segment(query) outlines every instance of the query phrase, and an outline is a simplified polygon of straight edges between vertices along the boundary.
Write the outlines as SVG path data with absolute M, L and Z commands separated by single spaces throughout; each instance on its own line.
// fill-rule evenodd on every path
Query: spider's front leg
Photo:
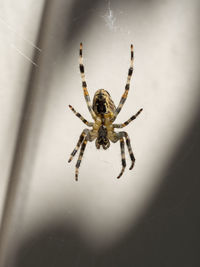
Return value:
M 116 128 L 122 128 L 126 126 L 131 122 L 136 119 L 138 115 L 142 112 L 143 109 L 141 108 L 139 111 L 128 120 L 121 124 L 113 124 L 113 127 Z
M 91 102 L 87 87 L 87 83 L 86 83 L 84 67 L 83 62 L 83 54 L 82 50 L 83 46 L 81 42 L 80 44 L 79 59 L 79 65 L 81 76 L 82 82 L 82 86 L 84 95 L 89 111 L 91 114 L 93 119 L 97 118 L 96 117 L 96 116 L 92 108 Z
M 124 94 L 122 96 L 118 106 L 116 110 L 116 112 L 118 115 L 121 110 L 127 98 L 130 86 L 130 82 L 132 75 L 133 71 L 133 67 L 134 55 L 133 45 L 131 43 L 131 57 L 130 66 L 128 71 L 127 82 L 126 82 Z
M 81 121 L 87 125 L 87 126 L 92 127 L 94 123 L 90 122 L 87 121 L 80 113 L 76 112 L 76 111 L 70 104 L 69 107 L 74 113 L 77 117 L 81 119 Z

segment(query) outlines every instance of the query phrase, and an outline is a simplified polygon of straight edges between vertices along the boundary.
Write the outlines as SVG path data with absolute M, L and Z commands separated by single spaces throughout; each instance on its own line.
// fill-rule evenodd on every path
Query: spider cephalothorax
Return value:
M 116 108 L 113 101 L 112 100 L 109 93 L 105 90 L 103 89 L 99 89 L 95 94 L 93 100 L 93 105 L 92 107 L 96 115 L 101 115 L 110 113 L 114 113 L 116 110 Z
M 80 166 L 82 158 L 86 145 L 88 141 L 92 142 L 96 139 L 95 143 L 98 150 L 102 146 L 106 150 L 110 145 L 110 141 L 114 143 L 120 141 L 121 154 L 122 164 L 122 169 L 120 173 L 117 178 L 120 178 L 124 171 L 126 166 L 125 153 L 124 148 L 125 144 L 124 139 L 125 139 L 128 150 L 130 157 L 132 163 L 130 169 L 132 169 L 135 162 L 135 158 L 133 154 L 130 142 L 130 139 L 127 133 L 123 131 L 116 133 L 113 128 L 122 128 L 126 126 L 138 116 L 142 110 L 141 109 L 134 115 L 128 120 L 121 124 L 112 124 L 118 115 L 122 108 L 126 100 L 128 93 L 130 85 L 130 81 L 133 71 L 133 45 L 131 45 L 131 61 L 124 93 L 121 98 L 118 107 L 116 108 L 114 103 L 111 98 L 109 93 L 103 89 L 99 89 L 95 94 L 93 100 L 93 106 L 91 103 L 87 88 L 87 84 L 85 78 L 84 68 L 82 54 L 82 42 L 80 45 L 80 69 L 82 81 L 82 86 L 86 102 L 94 122 L 89 122 L 83 118 L 81 114 L 75 111 L 75 110 L 71 105 L 69 106 L 76 116 L 80 118 L 87 126 L 92 127 L 92 130 L 84 129 L 78 140 L 77 144 L 75 148 L 72 152 L 68 162 L 72 160 L 75 155 L 80 147 L 81 146 L 80 152 L 76 166 L 75 178 L 78 180 L 78 170 Z

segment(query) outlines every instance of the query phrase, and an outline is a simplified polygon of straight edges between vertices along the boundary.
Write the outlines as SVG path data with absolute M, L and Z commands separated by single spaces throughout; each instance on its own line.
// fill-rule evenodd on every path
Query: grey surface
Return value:
M 25 87 L 25 95 L 14 158 L 8 178 L 8 194 L 6 199 L 1 234 L 1 254 L 2 266 L 16 267 L 31 266 L 170 266 L 199 266 L 198 244 L 199 234 L 199 213 L 198 209 L 199 197 L 199 166 L 198 162 L 199 140 L 199 21 L 198 17 L 199 7 L 198 1 L 169 1 L 97 1 L 47 1 L 42 13 L 37 44 L 42 50 L 40 56 L 36 53 L 32 59 L 38 66 L 33 65 Z M 66 107 L 71 103 L 85 118 L 90 119 L 81 89 L 80 75 L 78 69 L 78 48 L 81 40 L 84 45 L 84 60 L 91 98 L 98 87 L 108 89 L 117 105 L 123 92 L 130 58 L 130 43 L 134 43 L 135 51 L 135 70 L 129 97 L 117 121 L 122 122 L 132 115 L 142 106 L 144 111 L 133 124 L 127 127 L 136 158 L 135 170 L 131 172 L 127 169 L 121 180 L 115 179 L 120 169 L 120 157 L 119 144 L 114 145 L 107 151 L 96 151 L 93 143 L 88 146 L 80 169 L 79 183 L 74 182 L 74 171 L 75 159 L 68 167 L 67 162 L 68 156 L 75 145 L 84 126 Z

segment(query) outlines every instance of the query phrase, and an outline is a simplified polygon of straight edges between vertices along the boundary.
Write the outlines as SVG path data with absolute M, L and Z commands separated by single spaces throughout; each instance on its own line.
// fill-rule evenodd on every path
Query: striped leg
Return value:
M 124 172 L 126 165 L 125 155 L 124 146 L 124 140 L 122 137 L 120 140 L 121 153 L 122 165 L 122 169 L 118 177 L 117 176 L 118 180 L 122 175 Z
M 81 162 L 84 152 L 87 142 L 87 138 L 85 138 L 82 144 L 79 156 L 76 164 L 75 179 L 77 182 L 78 180 L 78 170 L 80 166 Z
M 69 106 L 70 108 L 74 113 L 77 117 L 81 119 L 83 123 L 85 123 L 87 126 L 92 127 L 93 125 L 93 123 L 91 122 L 89 122 L 85 119 L 84 118 L 80 113 L 76 112 L 76 111 L 70 104 Z
M 129 153 L 132 163 L 129 169 L 130 170 L 134 167 L 135 159 L 135 157 L 134 157 L 130 142 L 130 139 L 127 133 L 125 132 L 123 132 L 126 140 L 126 142 L 128 149 Z
M 114 131 L 113 135 L 110 136 L 110 140 L 115 143 L 119 140 L 123 139 L 124 136 L 126 140 L 126 144 L 128 148 L 129 153 L 132 163 L 130 169 L 129 167 L 130 171 L 133 167 L 135 162 L 135 157 L 134 157 L 130 142 L 130 139 L 127 133 L 128 132 L 123 132 L 115 133 Z
M 94 120 L 96 117 L 96 116 L 92 108 L 90 97 L 87 89 L 87 85 L 85 77 L 84 67 L 83 62 L 83 58 L 82 54 L 83 56 L 82 49 L 82 43 L 80 43 L 80 47 L 79 60 L 80 60 L 79 65 L 81 76 L 82 82 L 82 86 L 84 94 L 85 99 L 88 107 L 89 111 L 91 114 Z
M 83 131 L 80 136 L 76 146 L 74 150 L 72 152 L 68 161 L 69 162 L 71 162 L 73 158 L 77 152 L 86 135 L 90 132 L 88 131 L 90 130 L 87 129 L 83 130 Z
M 143 109 L 140 109 L 139 111 L 128 120 L 121 124 L 113 124 L 113 127 L 116 128 L 122 128 L 126 126 L 132 121 L 137 118 L 137 116 L 141 113 Z
M 131 77 L 133 72 L 133 65 L 134 55 L 133 46 L 131 43 L 131 60 L 130 67 L 128 71 L 128 75 L 126 84 L 125 89 L 125 90 L 124 94 L 123 94 L 119 104 L 116 110 L 117 114 L 120 112 L 125 102 L 128 95 L 130 84 Z

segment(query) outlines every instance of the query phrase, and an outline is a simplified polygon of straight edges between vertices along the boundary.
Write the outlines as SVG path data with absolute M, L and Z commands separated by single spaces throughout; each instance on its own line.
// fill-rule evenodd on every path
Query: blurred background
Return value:
M 195 267 L 200 265 L 199 247 L 200 201 L 199 187 L 200 109 L 199 48 L 200 44 L 199 23 L 200 2 L 196 0 L 163 0 L 109 0 L 60 0 L 20 1 L 0 0 L 0 107 L 0 218 L 1 222 L 0 235 L 0 267 L 64 266 L 111 267 L 133 266 L 142 267 L 170 267 L 185 266 Z M 138 118 L 125 129 L 129 134 L 136 161 L 134 169 L 129 171 L 130 159 L 126 148 L 127 169 L 120 179 L 116 179 L 121 169 L 120 143 L 113 144 L 107 151 L 97 151 L 94 142 L 87 145 L 80 168 L 78 182 L 74 180 L 77 155 L 70 164 L 66 162 L 85 126 L 68 108 L 69 103 L 88 120 L 92 120 L 87 108 L 83 95 L 78 64 L 79 45 L 83 41 L 83 52 L 87 83 L 91 99 L 97 89 L 104 88 L 109 92 L 117 106 L 124 91 L 130 60 L 130 44 L 133 43 L 135 52 L 134 71 L 128 98 L 116 122 L 121 123 L 128 119 L 142 107 L 143 111 Z

